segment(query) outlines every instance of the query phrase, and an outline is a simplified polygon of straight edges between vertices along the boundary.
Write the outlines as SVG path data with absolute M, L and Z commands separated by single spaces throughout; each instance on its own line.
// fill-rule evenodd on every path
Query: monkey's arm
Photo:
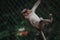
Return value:
M 31 10 L 34 11 L 35 11 L 39 4 L 40 4 L 40 0 L 38 0 L 34 5 Z

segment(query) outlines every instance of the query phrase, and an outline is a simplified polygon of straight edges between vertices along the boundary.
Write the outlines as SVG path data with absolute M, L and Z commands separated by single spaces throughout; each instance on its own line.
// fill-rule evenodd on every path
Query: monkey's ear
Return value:
M 23 13 L 27 10 L 29 9 L 24 8 L 26 9 L 24 9 L 20 12 Z

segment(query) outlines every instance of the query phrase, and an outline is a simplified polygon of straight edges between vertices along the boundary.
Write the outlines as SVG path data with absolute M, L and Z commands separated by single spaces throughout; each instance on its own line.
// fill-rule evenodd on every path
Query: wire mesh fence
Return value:
M 31 28 L 29 27 L 29 25 L 27 26 L 28 22 L 25 21 L 25 19 L 22 17 L 21 12 L 24 8 L 28 8 L 31 9 L 34 4 L 37 0 L 0 0 L 0 40 L 9 40 L 12 39 L 12 40 L 33 40 L 33 39 L 35 35 L 33 35 L 34 34 L 34 31 L 33 30 L 31 31 L 31 37 L 19 37 L 19 36 L 16 36 L 16 33 L 17 33 L 18 28 L 22 27 L 22 26 L 27 26 L 27 28 L 30 32 Z M 42 16 L 43 18 L 48 18 L 48 15 L 49 13 L 52 13 L 53 15 L 54 20 L 53 23 L 50 25 L 45 29 L 46 31 L 47 40 L 60 40 L 59 36 L 60 37 L 60 34 L 59 34 L 60 32 L 59 32 L 60 31 L 60 27 L 59 27 L 60 25 L 59 25 L 60 23 L 59 22 L 60 22 L 60 14 L 59 14 L 60 13 L 60 9 L 59 8 L 60 8 L 59 4 L 60 5 L 60 0 L 41 0 L 41 4 L 38 7 L 36 11 L 36 13 L 40 17 Z M 34 29 L 35 31 L 37 31 Z M 32 28 L 33 29 L 33 28 Z M 47 31 L 48 30 L 48 31 Z

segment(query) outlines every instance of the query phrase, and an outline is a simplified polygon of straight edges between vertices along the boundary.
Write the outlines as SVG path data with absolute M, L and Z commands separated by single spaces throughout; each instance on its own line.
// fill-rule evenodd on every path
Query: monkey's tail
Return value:
M 41 34 L 44 40 L 46 40 L 46 38 L 42 30 L 41 33 Z

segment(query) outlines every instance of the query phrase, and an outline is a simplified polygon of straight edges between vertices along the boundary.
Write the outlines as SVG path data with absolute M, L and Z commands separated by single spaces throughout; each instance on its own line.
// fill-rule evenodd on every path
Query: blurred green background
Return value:
M 29 21 L 25 20 L 21 14 L 21 12 L 24 8 L 28 8 L 31 9 L 32 8 L 34 4 L 37 0 L 0 0 L 0 40 L 34 40 L 32 39 L 36 37 L 35 34 L 37 30 L 36 29 L 31 27 L 28 22 Z M 46 36 L 47 40 L 60 40 L 60 0 L 41 0 L 41 3 L 36 10 L 36 13 L 39 17 L 48 18 L 48 14 L 51 13 L 53 14 L 53 19 L 54 17 L 53 23 L 46 26 L 46 28 L 44 28 L 44 29 Z M 27 31 L 28 29 L 29 32 L 31 37 L 27 36 L 25 36 L 21 37 L 16 35 L 17 34 L 17 30 L 21 27 L 25 27 Z

